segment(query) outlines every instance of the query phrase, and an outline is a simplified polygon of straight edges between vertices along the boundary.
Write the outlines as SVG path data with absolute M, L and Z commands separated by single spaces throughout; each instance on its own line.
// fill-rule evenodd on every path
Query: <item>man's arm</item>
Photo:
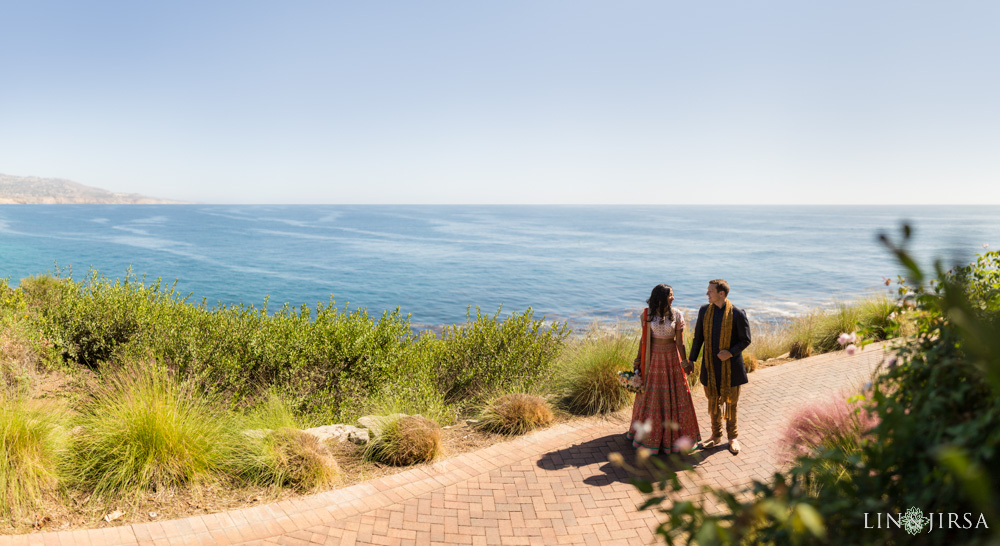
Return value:
M 741 309 L 737 309 L 733 316 L 734 330 L 735 336 L 730 345 L 729 353 L 736 354 L 743 352 L 751 343 L 751 337 L 748 319 L 745 311 Z

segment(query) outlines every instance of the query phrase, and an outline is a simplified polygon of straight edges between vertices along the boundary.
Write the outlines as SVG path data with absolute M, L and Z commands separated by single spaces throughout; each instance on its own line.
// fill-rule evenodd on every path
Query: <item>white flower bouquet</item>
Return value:
M 618 373 L 618 379 L 621 386 L 631 392 L 636 393 L 642 392 L 642 378 L 638 372 L 623 371 Z

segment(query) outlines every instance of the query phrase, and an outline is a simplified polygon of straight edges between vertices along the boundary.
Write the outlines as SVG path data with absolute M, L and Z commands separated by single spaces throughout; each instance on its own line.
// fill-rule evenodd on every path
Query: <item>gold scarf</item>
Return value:
M 733 314 L 733 307 L 727 298 L 723 311 L 719 347 L 713 347 L 712 342 L 713 324 L 716 308 L 715 304 L 709 304 L 703 325 L 703 330 L 705 342 L 704 351 L 707 375 L 707 383 L 706 387 L 709 398 L 720 398 L 725 404 L 724 416 L 728 420 L 733 419 L 731 397 L 732 393 L 731 384 L 731 373 L 732 365 L 730 361 L 723 361 L 721 368 L 721 384 L 717 387 L 714 366 L 714 356 L 720 351 L 729 349 L 731 341 Z

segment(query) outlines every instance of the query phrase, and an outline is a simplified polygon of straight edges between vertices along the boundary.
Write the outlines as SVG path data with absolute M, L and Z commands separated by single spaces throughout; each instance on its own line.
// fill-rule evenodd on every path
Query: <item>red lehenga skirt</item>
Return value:
M 692 443 L 702 440 L 686 375 L 681 366 L 681 357 L 674 339 L 652 337 L 652 342 L 650 361 L 647 365 L 643 392 L 636 395 L 630 429 L 626 435 L 636 449 L 641 447 L 664 453 L 681 451 L 674 444 L 685 435 Z

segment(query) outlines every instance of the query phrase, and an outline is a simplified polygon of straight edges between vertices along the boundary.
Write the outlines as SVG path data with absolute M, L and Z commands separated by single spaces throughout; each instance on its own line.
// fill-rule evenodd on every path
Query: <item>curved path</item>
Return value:
M 606 462 L 610 452 L 633 453 L 623 436 L 628 417 L 578 419 L 511 441 L 346 488 L 257 507 L 178 520 L 75 531 L 40 533 L 0 537 L 0 545 L 69 545 L 332 544 L 637 544 L 653 542 L 658 519 L 653 511 L 637 511 L 644 497 L 630 484 L 626 472 Z M 882 345 L 873 345 L 851 357 L 839 351 L 756 371 L 742 394 L 739 407 L 742 454 L 733 457 L 723 446 L 694 456 L 697 473 L 685 473 L 683 497 L 698 495 L 698 483 L 734 488 L 755 479 L 767 479 L 778 466 L 775 445 L 794 410 L 809 403 L 858 390 L 882 360 Z M 703 396 L 694 394 L 704 438 L 711 434 Z

